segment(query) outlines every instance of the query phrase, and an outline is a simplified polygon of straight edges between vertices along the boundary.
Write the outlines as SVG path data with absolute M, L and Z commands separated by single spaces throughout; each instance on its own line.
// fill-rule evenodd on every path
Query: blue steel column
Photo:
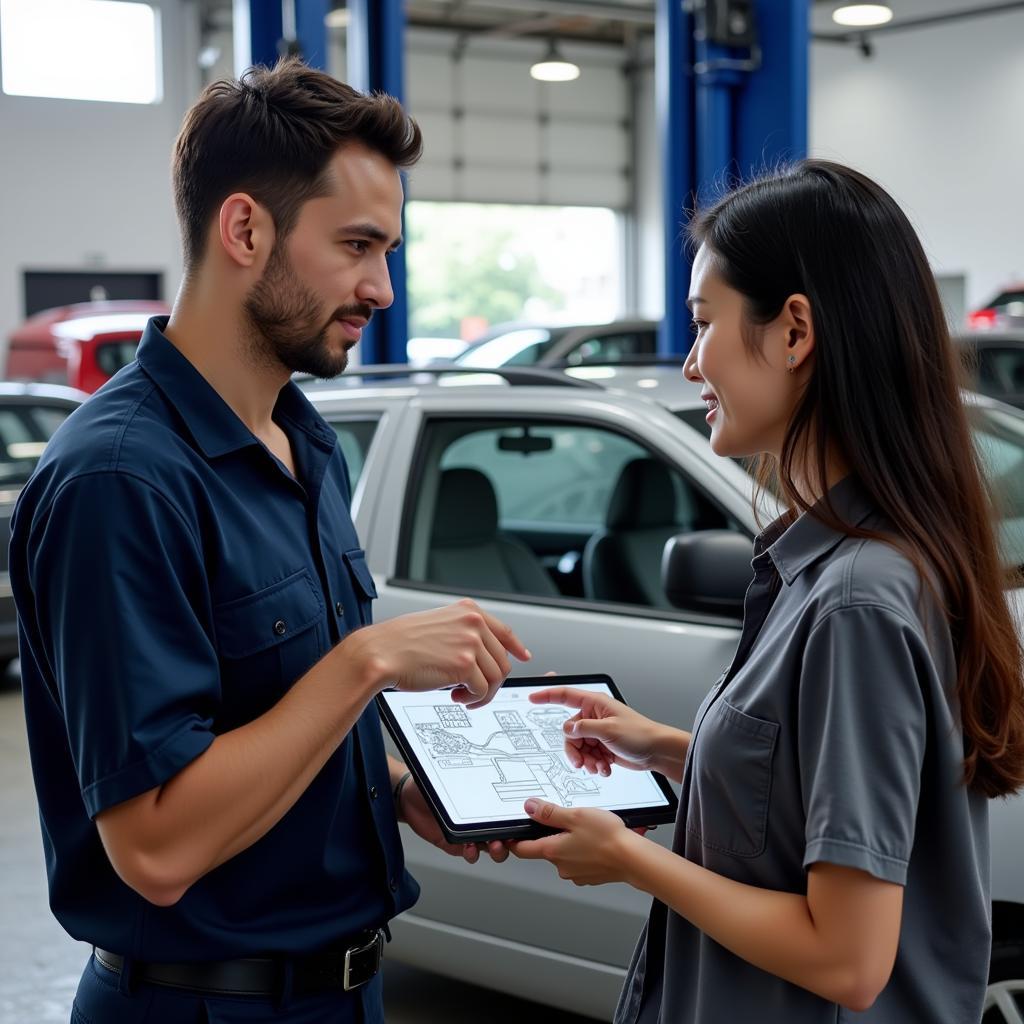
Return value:
M 694 145 L 695 127 L 692 67 L 692 16 L 684 11 L 682 0 L 657 0 L 655 74 L 658 139 L 662 157 L 663 183 L 665 310 L 658 337 L 658 351 L 662 354 L 686 353 L 693 343 L 689 325 L 690 315 L 685 303 L 689 289 L 690 263 L 683 245 L 682 233 L 687 209 L 692 206 L 695 188 Z
M 329 0 L 295 0 L 296 35 L 301 55 L 304 61 L 309 65 L 323 70 L 327 70 L 327 30 L 325 18 L 330 8 Z
M 736 59 L 736 52 L 730 48 L 709 42 L 701 33 L 695 40 L 695 58 L 694 71 L 696 95 L 696 172 L 698 196 L 702 203 L 707 201 L 724 185 L 735 158 L 734 101 L 735 92 L 746 80 L 749 73 L 717 65 Z
M 280 0 L 233 0 L 233 16 L 235 72 L 239 76 L 250 66 L 260 64 L 273 67 L 278 58 L 278 43 L 283 34 L 282 7 Z
M 402 100 L 404 92 L 404 17 L 402 0 L 349 0 L 350 22 L 348 30 L 347 55 L 349 84 L 363 91 L 382 91 Z M 395 301 L 388 310 L 376 313 L 363 333 L 360 355 L 362 363 L 382 362 L 403 363 L 407 361 L 408 318 L 406 280 L 406 262 L 403 248 L 390 257 L 389 265 Z M 403 215 L 403 237 L 405 232 Z
M 735 157 L 744 176 L 782 160 L 799 159 L 807 155 L 808 117 L 808 86 L 810 5 L 804 0 L 759 0 L 755 11 L 762 58 L 761 66 L 749 76 L 738 102 L 735 121 L 737 145 Z

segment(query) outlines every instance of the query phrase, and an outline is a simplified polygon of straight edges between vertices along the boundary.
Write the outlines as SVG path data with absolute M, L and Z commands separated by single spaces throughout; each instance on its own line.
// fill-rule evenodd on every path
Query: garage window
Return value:
M 3 91 L 9 95 L 142 104 L 154 104 L 162 99 L 159 14 L 153 5 L 122 0 L 0 0 L 0 65 Z

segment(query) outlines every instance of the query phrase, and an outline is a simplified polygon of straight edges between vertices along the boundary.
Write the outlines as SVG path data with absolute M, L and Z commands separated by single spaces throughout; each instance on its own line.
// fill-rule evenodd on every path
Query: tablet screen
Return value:
M 574 768 L 565 756 L 563 724 L 575 711 L 556 704 L 531 704 L 528 693 L 548 688 L 557 681 L 518 686 L 513 679 L 504 685 L 488 705 L 472 711 L 451 700 L 448 692 L 407 693 L 387 690 L 381 695 L 455 826 L 523 819 L 529 820 L 522 807 L 528 797 L 540 797 L 563 806 L 582 806 L 617 810 L 670 807 L 670 802 L 650 772 L 614 767 L 608 778 Z M 574 683 L 574 687 L 614 696 L 605 682 Z

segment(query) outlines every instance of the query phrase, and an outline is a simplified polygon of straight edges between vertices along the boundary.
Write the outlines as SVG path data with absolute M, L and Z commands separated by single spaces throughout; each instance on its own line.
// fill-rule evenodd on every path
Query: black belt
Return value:
M 157 985 L 211 995 L 276 996 L 286 987 L 296 996 L 335 990 L 350 991 L 370 981 L 378 973 L 384 942 L 383 930 L 377 928 L 358 937 L 347 947 L 302 956 L 281 958 L 246 958 L 207 962 L 183 963 L 132 963 L 132 982 L 143 981 Z M 94 956 L 101 965 L 114 972 L 122 973 L 124 956 L 94 947 Z M 285 974 L 290 969 L 290 984 Z

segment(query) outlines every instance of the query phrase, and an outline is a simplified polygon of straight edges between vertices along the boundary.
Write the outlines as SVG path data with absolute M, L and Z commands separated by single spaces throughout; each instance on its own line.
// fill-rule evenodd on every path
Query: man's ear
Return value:
M 782 358 L 786 369 L 796 372 L 812 356 L 815 346 L 815 333 L 810 300 L 804 294 L 794 294 L 787 299 L 777 321 L 778 328 L 783 340 Z
M 273 247 L 274 241 L 274 224 L 267 210 L 246 193 L 233 193 L 224 200 L 220 207 L 218 223 L 218 237 L 221 248 L 230 261 L 239 267 L 245 269 L 261 268 Z

